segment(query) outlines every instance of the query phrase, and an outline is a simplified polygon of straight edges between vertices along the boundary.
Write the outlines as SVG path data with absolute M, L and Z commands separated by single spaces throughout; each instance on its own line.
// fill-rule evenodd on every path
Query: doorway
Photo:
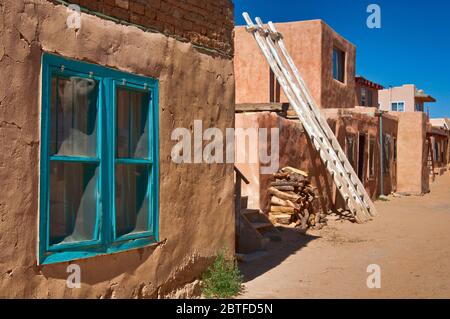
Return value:
M 365 134 L 361 134 L 359 135 L 358 152 L 358 177 L 363 183 L 364 181 L 365 158 L 366 142 L 366 138 Z

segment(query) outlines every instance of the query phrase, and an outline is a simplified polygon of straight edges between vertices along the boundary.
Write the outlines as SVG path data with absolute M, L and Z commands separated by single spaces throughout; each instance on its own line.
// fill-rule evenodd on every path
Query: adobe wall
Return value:
M 325 212 L 345 207 L 342 197 L 337 192 L 333 182 L 314 147 L 311 143 L 299 120 L 290 120 L 269 112 L 260 112 L 258 113 L 248 113 L 236 114 L 236 127 L 255 127 L 256 122 L 262 128 L 280 128 L 280 167 L 291 166 L 305 171 L 310 175 L 311 181 L 318 189 L 319 200 L 316 204 L 316 208 Z M 380 154 L 378 118 L 363 113 L 359 113 L 355 110 L 351 111 L 336 109 L 323 111 L 331 128 L 334 132 L 339 142 L 345 151 L 345 138 L 350 135 L 357 136 L 362 132 L 367 136 L 364 158 L 365 171 L 367 172 L 368 146 L 369 136 L 376 137 L 375 156 L 375 171 L 374 178 L 369 178 L 366 172 L 363 182 L 372 198 L 377 198 L 380 194 Z M 259 206 L 251 208 L 259 208 L 268 213 L 270 196 L 267 191 L 269 187 L 271 175 L 262 175 L 258 165 L 251 166 L 247 165 L 244 168 L 252 183 L 259 183 L 247 187 L 254 192 L 259 186 L 259 193 L 258 197 L 260 201 Z M 396 189 L 396 164 L 391 157 L 390 162 L 391 169 L 390 173 L 383 176 L 385 194 L 389 194 Z M 397 118 L 385 115 L 383 132 L 395 137 L 397 136 Z M 355 139 L 355 163 L 358 163 L 358 139 Z
M 232 60 L 199 52 L 189 43 L 184 43 L 162 34 L 144 32 L 138 28 L 121 25 L 86 14 L 82 14 L 82 27 L 77 31 L 66 28 L 67 8 L 42 0 L 7 0 L 0 2 L 0 123 L 0 142 L 2 149 L 0 156 L 0 178 L 3 182 L 0 197 L 0 297 L 65 298 L 99 298 L 162 297 L 170 295 L 179 287 L 194 282 L 211 262 L 218 250 L 225 248 L 234 253 L 234 200 L 233 165 L 176 165 L 170 160 L 171 149 L 174 144 L 170 139 L 172 129 L 180 127 L 190 128 L 195 118 L 204 120 L 204 126 L 222 128 L 233 127 L 234 115 L 234 81 Z M 160 83 L 159 102 L 160 148 L 160 208 L 159 212 L 160 244 L 131 251 L 75 261 L 81 268 L 82 289 L 67 289 L 66 284 L 68 263 L 37 266 L 40 129 L 40 100 L 41 56 L 44 51 L 158 79 Z
M 251 34 L 247 32 L 246 27 L 242 26 L 235 27 L 235 63 L 236 85 L 236 103 L 265 103 L 270 102 L 270 68 L 265 58 L 256 42 Z M 306 21 L 287 23 L 276 23 L 276 28 L 284 35 L 287 48 L 307 84 L 316 102 L 320 102 L 321 75 L 320 71 L 321 67 L 321 60 L 320 55 L 321 49 L 321 24 L 319 20 L 314 21 Z M 292 38 L 292 34 L 295 34 L 295 39 Z
M 319 105 L 323 108 L 352 108 L 356 105 L 354 103 L 355 97 L 355 89 L 356 49 L 354 45 L 341 36 L 325 23 L 321 21 L 322 23 L 322 47 L 322 80 L 321 101 Z M 341 83 L 333 78 L 333 48 L 335 47 L 345 52 L 345 83 Z M 315 53 L 311 50 L 311 54 Z
M 284 23 L 275 23 L 277 30 L 283 34 L 287 49 L 306 83 L 317 105 L 323 108 L 354 108 L 355 94 L 355 60 L 356 50 L 354 46 L 330 28 L 327 24 L 320 20 L 305 21 Z M 236 85 L 236 103 L 270 103 L 270 68 L 252 35 L 248 33 L 244 27 L 235 27 L 235 63 Z M 346 83 L 341 83 L 333 79 L 333 49 L 334 45 L 346 52 Z M 288 102 L 282 91 L 280 102 Z
M 65 0 L 65 2 L 79 5 L 91 11 L 105 15 L 121 21 L 136 24 L 142 27 L 161 32 L 176 39 L 213 49 L 230 56 L 233 55 L 234 6 L 231 0 L 192 0 L 186 1 L 170 0 L 70 0 Z M 61 4 L 61 0 L 49 0 L 57 4 Z
M 235 156 L 235 165 L 250 182 L 248 185 L 243 182 L 241 186 L 242 196 L 248 196 L 248 208 L 260 208 L 260 202 L 259 181 L 260 177 L 260 164 L 259 160 L 255 161 L 250 161 L 250 150 L 256 151 L 259 150 L 259 138 L 255 141 L 251 142 L 247 140 L 244 144 L 241 145 L 235 144 L 236 149 Z M 235 116 L 235 128 L 253 129 L 257 129 L 260 127 L 259 118 L 256 113 L 240 113 Z M 242 162 L 238 160 L 238 154 L 247 154 L 248 161 Z
M 414 195 L 421 195 L 429 192 L 429 173 L 427 165 L 428 151 L 426 142 L 427 124 L 427 119 L 426 114 L 419 112 L 389 112 L 399 118 L 398 139 L 398 167 L 397 192 Z

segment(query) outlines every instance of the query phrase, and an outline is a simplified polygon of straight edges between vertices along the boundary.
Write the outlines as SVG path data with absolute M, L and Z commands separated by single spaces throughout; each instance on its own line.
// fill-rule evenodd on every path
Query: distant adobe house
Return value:
M 396 116 L 399 118 L 399 132 L 402 136 L 399 140 L 399 159 L 403 164 L 399 168 L 399 177 L 398 184 L 400 193 L 417 194 L 425 193 L 429 191 L 429 172 L 433 169 L 429 160 L 431 143 L 429 139 L 432 134 L 428 120 L 429 120 L 425 103 L 433 103 L 437 100 L 430 95 L 419 89 L 413 84 L 407 84 L 402 86 L 386 88 L 379 91 L 379 99 L 380 109 Z
M 120 0 L 74 1 L 18 0 L 3 0 L 0 7 L 0 140 L 2 147 L 0 158 L 2 189 L 0 197 L 0 298 L 160 298 L 168 296 L 188 296 L 198 292 L 198 280 L 221 248 L 234 254 L 234 173 L 232 164 L 178 165 L 171 160 L 172 141 L 171 134 L 175 128 L 190 128 L 195 120 L 203 120 L 207 125 L 225 130 L 234 126 L 233 27 L 233 5 L 231 1 L 183 0 L 136 1 Z M 80 267 L 81 289 L 70 289 L 67 285 L 68 265 Z M 81 25 L 73 25 L 74 11 L 68 10 L 66 3 L 82 4 Z
M 355 79 L 355 84 L 356 84 L 355 88 L 356 96 L 355 95 L 356 101 L 356 106 L 370 107 L 379 108 L 378 95 L 378 91 L 385 88 L 381 85 L 376 83 L 368 80 L 361 76 L 357 76 Z
M 413 84 L 407 84 L 402 86 L 383 89 L 379 91 L 379 97 L 380 109 L 385 111 L 402 112 L 426 112 L 425 103 L 431 103 L 436 102 L 436 99 L 422 90 L 417 89 L 417 87 Z
M 435 173 L 440 175 L 449 169 L 450 159 L 450 119 L 446 118 L 437 118 L 433 119 L 430 119 L 431 128 L 429 130 L 428 135 L 430 139 L 432 156 L 433 156 Z
M 342 146 L 355 170 L 371 196 L 376 199 L 381 193 L 386 194 L 396 191 L 397 169 L 396 144 L 398 128 L 397 118 L 388 114 L 380 114 L 375 107 L 355 107 L 357 86 L 376 90 L 381 87 L 371 82 L 363 82 L 355 77 L 356 47 L 321 20 L 276 23 L 276 28 L 283 36 L 288 50 L 306 83 L 316 103 L 322 111 Z M 255 41 L 244 27 L 235 27 L 235 38 L 236 110 L 236 127 L 280 128 L 280 167 L 291 166 L 307 171 L 311 176 L 313 183 L 317 186 L 320 199 L 316 208 L 326 212 L 344 207 L 343 202 L 330 177 L 293 110 L 289 108 L 288 102 Z M 249 207 L 262 209 L 267 214 L 270 197 L 267 191 L 271 176 L 261 174 L 261 163 L 237 165 L 251 183 L 243 186 L 244 194 L 249 196 Z M 380 126 L 380 115 L 384 125 Z M 372 103 L 377 99 L 374 93 Z M 384 154 L 381 158 L 381 148 Z

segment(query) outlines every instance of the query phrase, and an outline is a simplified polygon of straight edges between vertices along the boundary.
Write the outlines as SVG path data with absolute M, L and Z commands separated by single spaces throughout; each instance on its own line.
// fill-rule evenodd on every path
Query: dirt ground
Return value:
M 241 269 L 245 277 L 245 291 L 241 298 L 450 298 L 450 175 L 448 171 L 444 176 L 440 176 L 431 187 L 431 193 L 422 197 L 390 197 L 388 202 L 376 201 L 379 214 L 372 222 L 362 225 L 348 223 L 334 222 L 320 232 L 302 235 L 290 229 L 285 229 L 281 232 L 283 241 L 271 243 L 267 255 L 255 261 L 241 264 Z M 381 266 L 381 289 L 368 289 L 367 284 L 367 267 L 372 264 Z

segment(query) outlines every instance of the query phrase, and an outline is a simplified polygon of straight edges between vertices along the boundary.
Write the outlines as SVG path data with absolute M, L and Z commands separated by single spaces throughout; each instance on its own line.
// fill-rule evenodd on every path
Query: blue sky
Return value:
M 429 104 L 432 117 L 450 117 L 450 1 L 446 0 L 373 0 L 369 1 L 359 0 L 234 0 L 235 6 L 236 24 L 241 25 L 245 24 L 241 14 L 245 11 L 249 12 L 252 17 L 258 16 L 262 18 L 264 22 L 271 20 L 275 22 L 283 22 L 313 19 L 322 19 L 334 29 L 357 47 L 357 69 L 356 73 L 385 86 L 396 86 L 404 84 L 415 84 L 437 99 L 437 103 Z M 371 14 L 366 12 L 368 4 L 378 4 L 381 8 L 381 17 L 382 25 L 381 29 L 369 29 L 366 24 L 367 17 Z

